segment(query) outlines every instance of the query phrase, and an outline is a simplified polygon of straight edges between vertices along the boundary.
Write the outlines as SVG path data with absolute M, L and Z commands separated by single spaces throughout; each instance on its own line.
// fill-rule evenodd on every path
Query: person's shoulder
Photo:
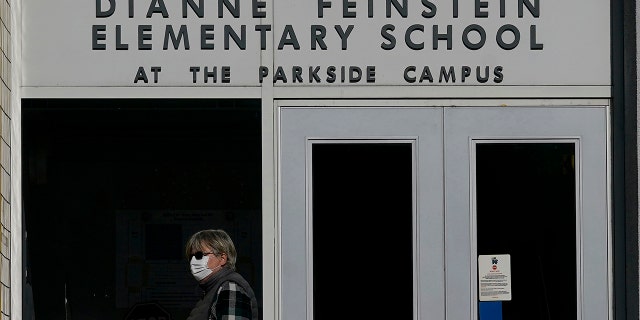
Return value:
M 228 280 L 230 281 L 225 281 L 220 287 L 219 292 L 225 291 L 238 292 L 248 296 L 247 290 L 240 284 L 239 283 L 232 280 Z

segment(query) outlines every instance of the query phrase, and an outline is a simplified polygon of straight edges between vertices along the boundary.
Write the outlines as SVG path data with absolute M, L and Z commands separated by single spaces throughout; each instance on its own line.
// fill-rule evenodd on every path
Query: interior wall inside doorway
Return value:
M 23 306 L 25 315 L 35 312 L 36 319 L 123 319 L 134 303 L 153 301 L 160 303 L 175 319 L 184 319 L 198 297 L 198 287 L 189 272 L 183 249 L 189 235 L 198 229 L 224 228 L 231 234 L 238 250 L 238 269 L 249 280 L 261 301 L 262 271 L 261 244 L 261 120 L 259 100 L 139 99 L 23 99 L 23 181 L 26 270 L 26 285 L 33 290 L 33 306 Z

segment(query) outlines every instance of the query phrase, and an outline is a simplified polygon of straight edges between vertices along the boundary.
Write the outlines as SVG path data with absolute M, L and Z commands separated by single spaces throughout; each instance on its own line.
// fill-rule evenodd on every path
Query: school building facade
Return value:
M 183 247 L 190 234 L 200 229 L 223 228 L 233 236 L 238 252 L 237 268 L 255 288 L 264 320 L 324 319 L 334 317 L 337 309 L 344 317 L 372 318 L 393 314 L 393 319 L 565 319 L 588 320 L 638 319 L 638 174 L 637 3 L 629 0 L 505 1 L 361 0 L 174 0 L 1 1 L 0 78 L 1 135 L 0 154 L 1 231 L 0 319 L 185 319 L 200 295 L 184 258 Z

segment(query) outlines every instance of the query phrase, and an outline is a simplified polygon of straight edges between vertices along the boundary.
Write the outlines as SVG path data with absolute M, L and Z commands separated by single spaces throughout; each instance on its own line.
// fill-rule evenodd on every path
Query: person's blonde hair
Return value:
M 205 245 L 211 248 L 216 256 L 218 256 L 223 253 L 227 255 L 227 261 L 226 266 L 232 270 L 235 270 L 237 255 L 234 244 L 230 236 L 222 229 L 211 229 L 207 230 L 202 230 L 193 234 L 186 244 L 185 249 L 185 255 L 188 260 L 193 252 L 204 251 L 204 247 Z

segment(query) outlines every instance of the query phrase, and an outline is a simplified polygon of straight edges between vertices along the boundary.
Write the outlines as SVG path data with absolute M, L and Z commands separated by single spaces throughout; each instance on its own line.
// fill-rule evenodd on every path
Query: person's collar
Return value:
M 225 277 L 229 274 L 233 272 L 229 267 L 223 266 L 219 271 L 213 274 L 207 279 L 200 283 L 200 287 L 206 292 L 217 284 L 219 280 Z

